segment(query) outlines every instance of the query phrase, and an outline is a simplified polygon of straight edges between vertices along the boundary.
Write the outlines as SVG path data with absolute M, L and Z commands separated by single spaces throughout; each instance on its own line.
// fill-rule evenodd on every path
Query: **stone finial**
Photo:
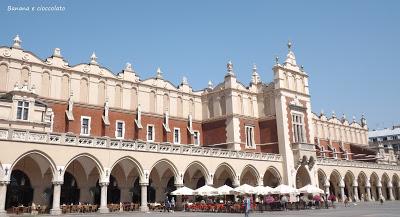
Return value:
M 288 47 L 288 51 L 289 51 L 287 55 L 287 57 L 285 61 L 285 64 L 289 64 L 293 66 L 297 66 L 296 58 L 291 48 L 292 48 L 292 43 L 290 40 L 287 45 Z
M 356 118 L 353 114 L 353 116 L 352 119 L 353 117 L 353 122 L 356 122 Z
M 343 122 L 347 121 L 346 120 L 346 116 L 343 112 L 341 120 Z
M 320 116 L 321 116 L 325 115 L 324 111 L 325 110 L 321 109 Z
M 334 110 L 332 112 L 332 118 L 336 118 L 336 114 Z
M 277 56 L 275 56 L 275 65 L 279 65 L 279 57 Z
M 16 48 L 20 49 L 21 47 L 22 40 L 20 38 L 18 34 L 14 37 L 13 42 L 14 42 L 12 47 L 15 48 Z
M 53 53 L 53 57 L 60 57 L 61 58 L 62 57 L 61 53 L 61 49 L 59 48 L 55 48 Z
M 227 64 L 227 73 L 228 75 L 232 75 L 233 76 L 234 75 L 233 70 L 233 65 L 230 59 Z
M 361 119 L 361 126 L 363 127 L 367 125 L 367 122 L 365 117 L 364 114 L 362 114 Z
M 94 65 L 98 65 L 96 53 L 95 55 L 95 52 L 93 52 L 90 58 L 91 59 L 90 64 Z
M 158 67 L 156 73 L 156 77 L 157 79 L 161 79 L 162 77 L 163 72 L 161 71 L 160 67 Z
M 208 87 L 209 89 L 213 89 L 213 84 L 211 80 L 209 80 L 208 83 Z
M 128 62 L 127 62 L 125 67 L 125 71 L 128 71 L 132 72 L 133 71 L 132 64 Z
M 252 68 L 253 70 L 251 83 L 253 84 L 257 84 L 260 83 L 260 79 L 259 75 L 257 71 L 257 67 L 256 64 L 253 64 L 253 68 Z
M 182 79 L 182 85 L 188 85 L 188 81 L 186 76 L 183 76 Z

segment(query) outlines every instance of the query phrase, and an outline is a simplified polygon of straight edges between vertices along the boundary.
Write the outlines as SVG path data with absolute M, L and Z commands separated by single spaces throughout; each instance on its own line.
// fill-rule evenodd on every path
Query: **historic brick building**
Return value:
M 322 112 L 319 116 L 312 112 L 307 72 L 298 65 L 290 44 L 288 53 L 284 62 L 280 63 L 278 59 L 273 67 L 274 79 L 271 83 L 263 83 L 254 64 L 252 71 L 250 86 L 245 86 L 237 80 L 232 62 L 228 62 L 223 81 L 214 87 L 212 83 L 202 90 L 193 90 L 185 77 L 177 86 L 164 79 L 161 69 L 157 69 L 155 77 L 141 80 L 130 63 L 126 64 L 125 69 L 116 74 L 101 66 L 93 52 L 89 62 L 72 66 L 62 57 L 61 50 L 56 48 L 52 56 L 43 60 L 21 47 L 21 40 L 17 35 L 12 46 L 0 48 L 0 172 L 0 213 L 17 203 L 29 203 L 48 204 L 53 214 L 60 214 L 60 204 L 83 202 L 99 204 L 101 212 L 107 212 L 106 202 L 140 201 L 142 210 L 147 210 L 147 201 L 161 201 L 164 193 L 183 185 L 193 188 L 206 184 L 218 187 L 224 184 L 235 186 L 242 184 L 277 186 L 281 182 L 298 188 L 308 184 L 316 185 L 330 193 L 358 200 L 363 195 L 366 200 L 376 199 L 381 195 L 387 199 L 399 199 L 399 168 L 397 158 L 393 156 L 392 161 L 381 161 L 377 151 L 368 147 L 368 128 L 364 116 L 358 123 L 354 118 L 351 123 L 344 117 L 338 119 L 334 113 L 329 119 Z M 19 201 L 10 194 L 30 194 Z

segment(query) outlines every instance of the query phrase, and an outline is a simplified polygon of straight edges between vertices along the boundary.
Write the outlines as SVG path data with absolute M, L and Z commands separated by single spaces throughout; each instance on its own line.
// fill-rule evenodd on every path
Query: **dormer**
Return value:
M 37 99 L 37 95 L 35 92 L 35 86 L 29 87 L 27 83 L 20 85 L 16 83 L 13 90 L 7 93 L 0 96 L 0 126 L 5 127 L 19 129 L 25 129 L 48 132 L 51 132 L 53 123 L 54 114 L 51 108 L 46 104 Z

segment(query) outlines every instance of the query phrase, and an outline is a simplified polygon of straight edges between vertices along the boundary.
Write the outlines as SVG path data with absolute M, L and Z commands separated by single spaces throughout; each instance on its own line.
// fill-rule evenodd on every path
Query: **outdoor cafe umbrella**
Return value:
M 324 192 L 323 190 L 314 186 L 310 184 L 309 184 L 305 186 L 299 189 L 298 188 L 299 193 L 317 194 L 323 194 Z
M 274 194 L 289 194 L 296 193 L 296 194 L 298 193 L 297 189 L 294 188 L 287 185 L 282 184 L 278 186 L 277 187 L 272 189 L 271 193 Z
M 244 184 L 238 187 L 234 188 L 234 191 L 239 193 L 242 194 L 256 194 L 256 189 L 254 187 L 247 184 Z
M 203 186 L 193 191 L 194 195 L 209 196 L 219 195 L 218 194 L 218 190 L 216 188 L 206 185 Z
M 268 186 L 260 186 L 262 185 L 255 187 L 254 188 L 256 192 L 256 194 L 261 195 L 267 195 L 271 192 L 272 188 Z
M 222 186 L 217 188 L 219 196 L 220 195 L 232 195 L 233 193 L 233 188 L 229 186 L 225 185 Z
M 184 195 L 186 196 L 193 195 L 193 190 L 185 186 L 183 187 L 178 189 L 172 192 L 171 191 L 171 195 Z

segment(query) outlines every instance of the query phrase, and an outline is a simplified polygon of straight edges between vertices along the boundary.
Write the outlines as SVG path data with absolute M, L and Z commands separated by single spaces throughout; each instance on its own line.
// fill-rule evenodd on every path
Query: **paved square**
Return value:
M 393 202 L 386 202 L 382 205 L 378 203 L 364 203 L 352 204 L 348 207 L 344 207 L 342 204 L 338 204 L 336 208 L 327 210 L 326 209 L 314 210 L 286 211 L 288 212 L 279 211 L 267 212 L 260 213 L 258 212 L 254 213 L 251 213 L 250 216 L 255 216 L 259 217 L 264 216 L 289 216 L 308 217 L 312 216 L 327 217 L 396 217 L 400 216 L 400 204 L 397 200 Z M 164 212 L 148 213 L 133 212 L 129 213 L 118 213 L 102 214 L 102 216 L 119 217 L 131 216 L 134 217 L 162 217 L 166 216 L 173 217 L 210 217 L 208 216 L 217 217 L 235 217 L 244 216 L 244 214 L 222 213 L 209 213 L 187 212 L 163 213 Z M 100 214 L 90 214 L 86 215 L 69 215 L 74 217 L 81 216 L 97 216 Z

